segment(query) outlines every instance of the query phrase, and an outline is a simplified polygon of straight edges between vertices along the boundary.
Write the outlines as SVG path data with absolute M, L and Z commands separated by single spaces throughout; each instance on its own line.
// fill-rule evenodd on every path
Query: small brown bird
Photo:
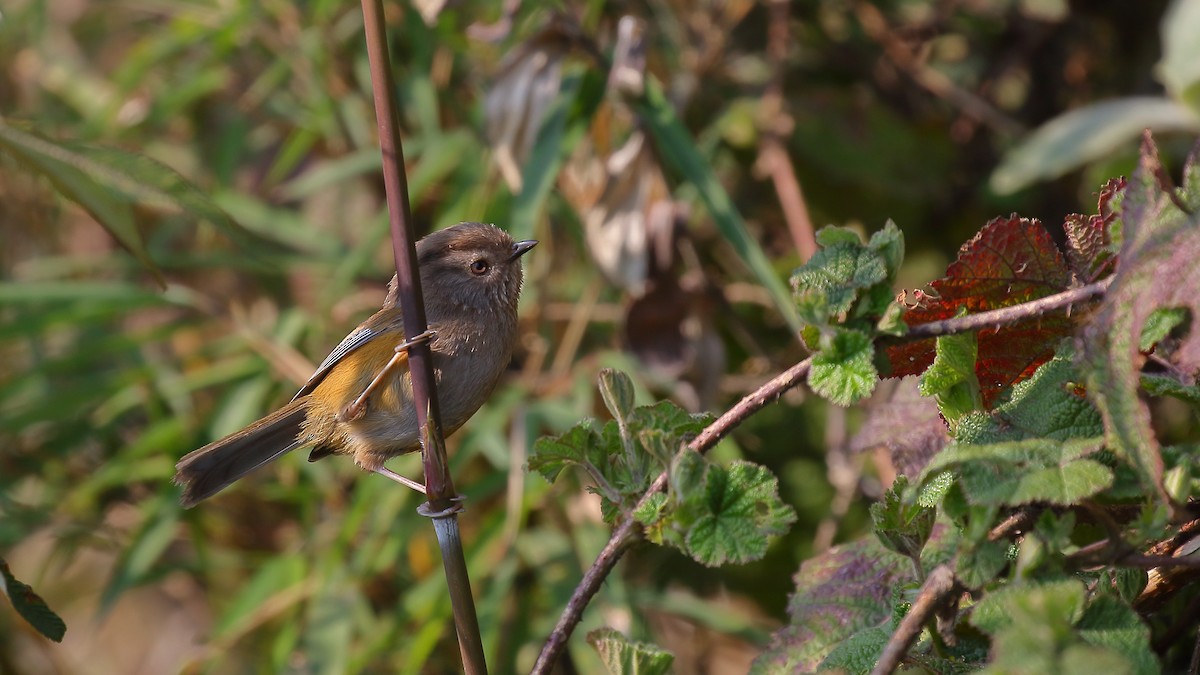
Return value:
M 420 449 L 405 351 L 396 350 L 405 341 L 400 303 L 394 276 L 382 309 L 363 322 L 334 349 L 289 404 L 243 429 L 186 455 L 177 464 L 176 483 L 184 486 L 182 504 L 190 508 L 253 470 L 294 449 L 312 445 L 309 462 L 334 454 L 351 455 L 361 468 L 406 482 L 382 465 L 388 458 Z M 488 224 L 462 223 L 424 237 L 415 247 L 425 301 L 431 350 L 443 428 L 447 436 L 463 425 L 485 403 L 509 363 L 517 334 L 517 305 L 522 283 L 521 256 L 536 245 L 536 240 L 514 241 L 506 232 Z M 397 353 L 403 366 L 384 378 L 362 406 L 354 403 Z

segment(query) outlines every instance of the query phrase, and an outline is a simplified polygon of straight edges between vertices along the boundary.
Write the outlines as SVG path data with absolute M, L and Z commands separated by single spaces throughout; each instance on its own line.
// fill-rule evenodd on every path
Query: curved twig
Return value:
M 530 675 L 548 674 L 564 648 L 569 637 L 582 618 L 583 611 L 625 551 L 639 539 L 641 534 L 634 519 L 627 517 L 611 536 L 609 541 L 574 591 L 553 631 L 548 638 L 532 670 Z M 811 357 L 796 364 L 744 398 L 702 431 L 687 447 L 693 451 L 704 453 L 752 414 L 777 399 L 784 393 L 802 382 L 811 365 Z M 656 478 L 639 502 L 639 506 L 666 487 L 667 477 L 665 471 Z
M 895 671 L 904 655 L 916 640 L 924 626 L 939 608 L 945 604 L 959 587 L 951 568 L 946 565 L 940 565 L 929 574 L 912 606 L 888 641 L 880 657 L 870 675 L 886 675 Z
M 1013 306 L 966 316 L 918 324 L 910 327 L 901 340 L 935 337 L 1014 323 L 1060 309 L 1068 308 L 1075 304 L 1091 300 L 1104 294 L 1113 281 L 1111 276 L 1097 282 Z

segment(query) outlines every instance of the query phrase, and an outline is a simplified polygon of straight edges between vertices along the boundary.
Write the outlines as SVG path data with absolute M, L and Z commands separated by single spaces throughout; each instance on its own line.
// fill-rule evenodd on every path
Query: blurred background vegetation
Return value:
M 68 621 L 64 644 L 47 643 L 6 608 L 0 610 L 0 673 L 454 672 L 458 659 L 437 548 L 414 495 L 343 462 L 280 461 L 192 511 L 182 511 L 170 480 L 176 458 L 259 417 L 287 399 L 339 338 L 377 307 L 392 269 L 359 5 L 341 0 L 3 0 L 0 14 L 0 555 Z M 905 233 L 909 254 L 901 282 L 911 288 L 938 277 L 959 246 L 992 217 L 1013 212 L 1040 218 L 1058 233 L 1065 214 L 1091 211 L 1102 179 L 1131 169 L 1137 144 L 1117 139 L 1101 161 L 1004 195 L 1025 180 L 990 180 L 1009 152 L 1036 127 L 1066 111 L 1113 97 L 1165 97 L 1156 72 L 1166 2 L 1031 0 L 857 0 L 498 3 L 388 3 L 413 207 L 423 232 L 464 220 L 492 221 L 543 242 L 528 259 L 519 355 L 489 405 L 450 441 L 457 484 L 469 496 L 464 535 L 492 672 L 526 671 L 576 583 L 607 538 L 595 498 L 568 480 L 551 486 L 522 468 L 532 440 L 604 411 L 594 392 L 597 369 L 611 365 L 635 374 L 642 403 L 668 396 L 690 408 L 720 411 L 804 355 L 763 275 L 784 281 L 805 253 L 806 230 L 778 193 L 800 187 L 812 224 L 854 224 L 869 233 L 893 218 Z M 799 561 L 866 528 L 866 506 L 895 473 L 884 454 L 849 450 L 860 416 L 795 393 L 753 418 L 715 452 L 770 465 L 801 520 L 759 564 L 709 571 L 670 550 L 642 548 L 630 555 L 587 613 L 584 629 L 606 624 L 676 651 L 678 672 L 740 672 L 779 624 Z M 597 53 L 640 75 L 637 57 L 620 54 L 623 16 L 638 17 L 647 77 L 660 82 L 698 155 L 664 153 L 662 129 L 643 127 L 620 82 L 606 84 Z M 696 171 L 715 174 L 741 218 L 714 220 Z M 564 672 L 600 673 L 599 663 L 579 634 Z M 1191 146 L 1188 135 L 1159 137 L 1169 158 Z M 417 476 L 420 464 L 410 456 L 393 467 Z M 741 231 L 758 259 L 734 245 Z

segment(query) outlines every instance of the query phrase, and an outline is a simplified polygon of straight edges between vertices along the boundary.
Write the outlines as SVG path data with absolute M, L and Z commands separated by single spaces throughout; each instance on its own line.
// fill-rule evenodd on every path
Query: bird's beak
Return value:
M 514 243 L 512 247 L 512 253 L 509 259 L 510 262 L 517 259 L 533 248 L 538 244 L 538 240 L 522 240 Z

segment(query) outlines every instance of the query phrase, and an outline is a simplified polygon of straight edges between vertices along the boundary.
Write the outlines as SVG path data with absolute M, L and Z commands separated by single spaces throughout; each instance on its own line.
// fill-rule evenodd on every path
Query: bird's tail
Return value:
M 176 465 L 175 483 L 185 487 L 181 500 L 184 507 L 188 508 L 216 493 L 251 471 L 302 445 L 298 439 L 306 413 L 308 396 L 293 401 L 279 410 L 255 422 L 246 428 L 194 451 L 183 457 Z

